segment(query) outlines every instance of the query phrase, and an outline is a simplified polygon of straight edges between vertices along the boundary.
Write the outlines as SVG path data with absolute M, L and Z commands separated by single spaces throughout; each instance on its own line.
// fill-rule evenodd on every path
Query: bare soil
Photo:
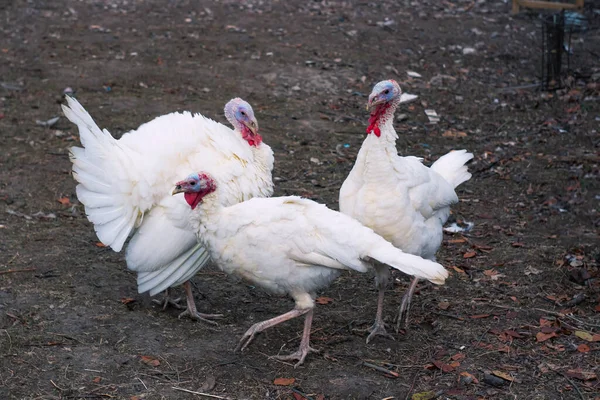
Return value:
M 511 17 L 508 2 L 460 1 L 179 1 L 96 0 L 68 1 L 13 0 L 0 2 L 0 204 L 0 399 L 178 399 L 205 398 L 176 388 L 232 399 L 377 399 L 390 398 L 509 399 L 600 399 L 599 195 L 600 191 L 598 29 L 581 34 L 571 62 L 575 72 L 563 90 L 544 94 L 530 84 L 539 81 L 541 34 L 539 20 L 532 13 Z M 59 116 L 64 90 L 69 87 L 97 121 L 117 136 L 159 115 L 177 110 L 192 110 L 222 121 L 222 106 L 237 95 L 253 104 L 265 141 L 275 149 L 276 195 L 297 194 L 337 207 L 338 189 L 351 167 L 364 136 L 366 97 L 377 80 L 397 79 L 405 91 L 420 95 L 419 100 L 398 111 L 399 153 L 424 157 L 427 165 L 452 149 L 467 148 L 475 154 L 472 180 L 459 187 L 461 202 L 453 208 L 455 220 L 475 223 L 471 232 L 447 235 L 438 258 L 453 274 L 444 287 L 421 284 L 414 300 L 410 330 L 395 341 L 379 338 L 367 346 L 365 329 L 372 323 L 377 300 L 372 275 L 346 274 L 321 295 L 331 298 L 316 309 L 312 339 L 320 351 L 298 368 L 268 357 L 297 348 L 303 321 L 293 321 L 263 333 L 242 355 L 231 351 L 251 323 L 288 311 L 294 303 L 229 279 L 212 267 L 193 279 L 199 310 L 226 315 L 217 328 L 177 317 L 178 310 L 164 310 L 136 291 L 135 276 L 126 270 L 122 255 L 101 247 L 76 198 L 67 148 L 78 143 L 77 129 L 63 117 L 51 128 L 35 123 Z M 385 314 L 390 327 L 408 280 L 398 274 L 386 297 Z M 598 2 L 589 1 L 584 12 L 597 27 Z M 439 124 L 430 124 L 423 110 L 434 109 L 441 117 Z M 287 385 L 275 385 L 276 378 L 295 379 Z M 407 71 L 419 72 L 422 78 L 409 78 Z

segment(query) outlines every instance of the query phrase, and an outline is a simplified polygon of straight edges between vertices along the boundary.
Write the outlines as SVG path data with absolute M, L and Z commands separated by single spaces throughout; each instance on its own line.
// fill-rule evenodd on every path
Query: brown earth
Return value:
M 600 190 L 598 29 L 581 35 L 571 62 L 577 73 L 563 90 L 546 94 L 528 86 L 539 79 L 541 33 L 538 19 L 528 14 L 512 17 L 505 2 L 463 1 L 219 1 L 1 1 L 0 5 L 0 145 L 0 202 L 0 399 L 178 399 L 207 398 L 175 389 L 180 388 L 226 398 L 321 399 L 443 398 L 460 399 L 600 399 L 600 327 L 598 211 Z M 372 323 L 377 298 L 371 275 L 346 274 L 322 294 L 333 300 L 316 308 L 312 342 L 322 350 L 297 369 L 268 357 L 297 347 L 303 321 L 295 320 L 263 333 L 242 355 L 231 350 L 251 323 L 288 311 L 293 303 L 231 280 L 212 268 L 194 278 L 200 311 L 225 313 L 226 317 L 216 328 L 177 317 L 177 310 L 163 311 L 146 296 L 137 294 L 134 275 L 126 270 L 122 255 L 96 245 L 98 241 L 75 195 L 67 150 L 78 141 L 77 129 L 63 117 L 51 129 L 35 123 L 59 116 L 63 90 L 69 86 L 98 123 L 117 136 L 163 113 L 186 109 L 222 120 L 222 107 L 228 99 L 239 95 L 253 104 L 265 139 L 275 150 L 276 195 L 299 194 L 337 207 L 337 194 L 364 138 L 366 96 L 377 80 L 398 79 L 405 91 L 420 95 L 420 100 L 399 110 L 407 119 L 397 122 L 399 153 L 424 157 L 427 164 L 452 149 L 465 148 L 475 153 L 473 179 L 460 187 L 461 203 L 453 208 L 456 219 L 475 223 L 470 233 L 447 235 L 438 258 L 453 274 L 443 288 L 422 284 L 415 298 L 409 331 L 395 341 L 379 338 L 366 346 L 364 329 Z M 386 299 L 385 314 L 390 326 L 408 279 L 398 276 Z M 424 109 L 434 108 L 442 119 L 437 125 L 428 124 Z M 586 14 L 597 23 L 598 2 L 587 2 Z M 288 386 L 274 385 L 275 378 L 295 378 Z M 409 78 L 406 71 L 417 71 L 423 78 Z M 476 52 L 463 55 L 465 46 Z

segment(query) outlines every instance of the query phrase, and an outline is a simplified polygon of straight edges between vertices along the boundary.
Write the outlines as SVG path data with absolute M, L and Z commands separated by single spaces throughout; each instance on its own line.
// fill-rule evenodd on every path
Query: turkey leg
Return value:
M 186 293 L 187 307 L 185 311 L 179 314 L 178 318 L 183 318 L 181 317 L 187 316 L 192 319 L 209 323 L 209 324 L 218 325 L 218 324 L 210 319 L 218 319 L 224 316 L 221 314 L 205 314 L 198 312 L 196 306 L 193 295 L 191 287 L 190 281 L 186 281 L 183 285 Z
M 303 363 L 307 355 L 311 352 L 318 352 L 320 351 L 310 347 L 310 335 L 313 316 L 313 309 L 309 309 L 311 310 L 306 314 L 304 328 L 301 343 L 298 350 L 292 354 L 280 356 L 273 356 L 273 358 L 280 360 L 298 360 L 294 367 L 295 368 Z
M 383 304 L 385 292 L 385 288 L 381 287 L 379 290 L 378 298 L 378 302 L 376 314 L 376 318 L 374 323 L 369 329 L 370 334 L 368 336 L 366 340 L 367 345 L 375 336 L 383 336 L 395 340 L 393 336 L 386 331 L 384 322 L 382 318 L 383 308 Z
M 304 326 L 304 335 L 302 335 L 303 342 L 305 334 L 307 338 L 305 346 L 308 347 L 308 336 L 310 336 L 310 326 L 312 323 L 312 308 L 308 308 L 301 310 L 295 308 L 293 310 L 274 318 L 269 319 L 265 321 L 258 322 L 250 327 L 242 337 L 235 350 L 236 351 L 240 350 L 244 351 L 252 341 L 257 333 L 264 331 L 266 329 L 281 323 L 308 313 L 310 313 L 310 319 L 307 315 L 307 321 Z M 308 322 L 308 334 L 306 334 L 306 325 Z M 302 345 L 300 345 L 301 349 Z
M 399 310 L 397 323 L 396 328 L 397 332 L 400 330 L 402 325 L 404 330 L 408 330 L 408 319 L 411 301 L 415 290 L 418 283 L 419 279 L 415 277 L 411 283 L 409 289 L 405 294 L 402 300 Z
M 165 290 L 164 298 L 162 300 L 154 299 L 152 301 L 157 304 L 159 304 L 162 308 L 164 310 L 169 306 L 171 306 L 177 309 L 181 309 L 183 308 L 179 303 L 180 299 L 182 298 L 173 299 L 170 294 L 170 287 Z

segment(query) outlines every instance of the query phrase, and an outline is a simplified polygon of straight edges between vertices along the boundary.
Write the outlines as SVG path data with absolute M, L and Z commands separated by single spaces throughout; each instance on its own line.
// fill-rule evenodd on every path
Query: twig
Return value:
M 386 368 L 369 363 L 365 361 L 363 361 L 363 365 L 370 368 L 374 369 L 380 372 L 382 372 L 390 376 L 390 377 L 397 378 L 399 377 L 399 374 Z
M 303 397 L 307 400 L 314 400 L 311 397 L 305 394 L 294 388 L 290 388 L 291 391 L 298 394 L 299 395 Z
M 0 271 L 0 274 L 4 274 L 13 273 L 23 272 L 36 271 L 36 268 L 34 267 L 30 268 L 18 269 L 11 269 L 3 271 Z
M 433 313 L 438 315 L 446 317 L 451 318 L 462 321 L 465 321 L 465 318 L 455 315 L 447 313 L 438 312 L 434 311 Z
M 554 370 L 556 373 L 564 377 L 575 389 L 579 395 L 582 400 L 585 400 L 585 398 L 583 394 L 576 384 L 565 374 L 559 371 Z
M 137 377 L 136 377 L 142 384 L 145 388 L 147 391 L 148 389 L 148 388 L 144 382 L 143 382 L 141 378 Z
M 60 392 L 67 390 L 65 389 L 60 388 L 57 384 L 52 381 L 54 380 L 50 380 L 51 384 L 60 391 L 62 391 Z
M 199 392 L 192 391 L 187 389 L 176 387 L 172 387 L 173 390 L 183 391 L 184 392 L 197 395 L 202 396 L 213 398 L 222 399 L 227 400 L 228 398 L 215 395 L 208 394 Z

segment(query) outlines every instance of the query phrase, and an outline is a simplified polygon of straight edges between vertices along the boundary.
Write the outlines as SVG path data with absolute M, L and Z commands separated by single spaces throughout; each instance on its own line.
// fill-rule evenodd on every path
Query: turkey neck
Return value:
M 204 197 L 205 198 L 198 205 L 190 221 L 193 227 L 198 233 L 200 237 L 204 237 L 208 233 L 209 235 L 217 229 L 219 219 L 224 207 L 221 204 L 216 193 L 212 193 Z
M 389 162 L 389 158 L 397 156 L 396 141 L 398 137 L 393 125 L 395 111 L 400 101 L 394 101 L 389 107 L 379 118 L 377 122 L 380 132 L 380 137 L 376 136 L 375 133 L 369 133 L 360 150 L 357 158 L 366 163 L 366 165 L 375 166 L 379 169 L 386 170 L 393 166 Z

